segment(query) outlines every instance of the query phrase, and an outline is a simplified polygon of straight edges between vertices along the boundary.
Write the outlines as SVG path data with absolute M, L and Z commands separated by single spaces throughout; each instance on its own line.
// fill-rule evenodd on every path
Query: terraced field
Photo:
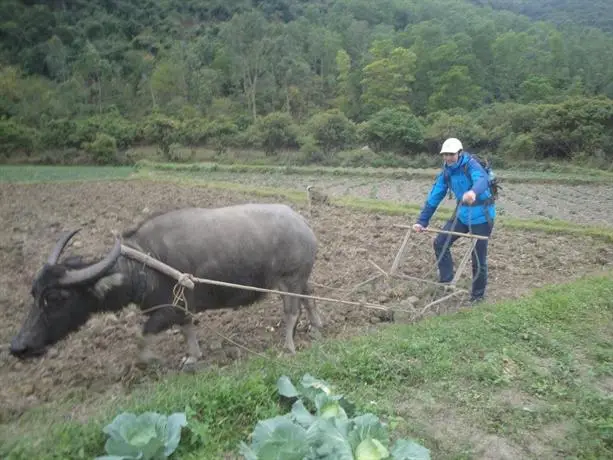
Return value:
M 502 181 L 499 203 L 499 211 L 501 215 L 524 219 L 549 219 L 562 220 L 587 225 L 600 225 L 613 226 L 613 184 L 557 184 L 519 183 Z M 350 196 L 422 205 L 431 188 L 433 179 L 396 179 L 384 178 L 270 173 L 265 174 L 253 173 L 216 172 L 212 173 L 182 172 L 172 173 L 156 171 L 155 175 L 162 178 L 166 175 L 178 176 L 204 182 L 221 181 L 260 187 L 269 187 L 304 191 L 308 185 L 314 185 L 331 196 Z M 452 200 L 445 199 L 441 206 L 451 210 L 455 204 Z
M 167 173 L 160 171 L 141 173 L 132 178 L 122 169 L 121 180 L 104 179 L 99 181 L 30 183 L 0 182 L 0 263 L 3 268 L 0 279 L 0 431 L 19 433 L 22 416 L 50 407 L 56 417 L 79 423 L 86 420 L 97 401 L 124 398 L 135 386 L 163 380 L 178 371 L 185 350 L 182 337 L 173 330 L 158 339 L 155 351 L 165 359 L 162 368 L 152 372 L 132 366 L 137 346 L 136 334 L 143 320 L 136 310 L 129 308 L 119 314 L 96 315 L 86 326 L 52 348 L 45 358 L 21 363 L 8 354 L 8 343 L 19 328 L 29 306 L 31 280 L 62 231 L 79 227 L 84 228 L 67 252 L 99 257 L 111 247 L 112 234 L 159 210 L 184 206 L 213 206 L 256 201 L 281 201 L 292 205 L 309 218 L 321 244 L 313 280 L 316 295 L 377 304 L 391 308 L 412 308 L 413 314 L 442 293 L 418 282 L 396 283 L 382 281 L 357 292 L 345 292 L 378 272 L 377 267 L 390 268 L 405 232 L 393 225 L 410 223 L 406 216 L 385 214 L 374 209 L 357 210 L 341 206 L 319 207 L 311 217 L 303 200 L 297 203 L 269 190 L 267 196 L 233 190 L 225 185 L 245 185 L 260 189 L 270 187 L 301 192 L 311 183 L 333 196 L 362 197 L 421 205 L 431 184 L 427 179 L 403 180 L 374 178 L 235 173 Z M 613 249 L 608 238 L 566 233 L 539 233 L 502 226 L 495 229 L 490 245 L 488 298 L 490 302 L 517 299 L 536 288 L 572 280 L 613 268 Z M 273 296 L 247 309 L 202 313 L 198 337 L 205 355 L 199 365 L 205 369 L 228 366 L 258 352 L 280 350 L 283 330 L 280 299 Z M 551 185 L 506 183 L 500 203 L 504 215 L 519 218 L 549 218 L 590 225 L 611 225 L 605 214 L 613 208 L 613 191 L 606 185 Z M 323 337 L 343 339 L 361 337 L 394 324 L 409 321 L 403 314 L 329 302 L 318 302 L 324 323 Z M 411 276 L 436 281 L 431 235 L 414 235 L 399 272 Z M 447 315 L 457 310 L 459 303 L 447 300 L 419 317 Z M 299 352 L 313 347 L 304 322 L 300 321 L 296 341 Z M 536 446 L 523 447 L 537 456 L 553 454 L 545 440 Z M 500 454 L 500 446 L 486 446 L 480 459 Z M 457 262 L 466 247 L 466 241 L 459 241 L 452 250 Z M 515 445 L 508 451 L 520 456 L 521 448 Z M 465 276 L 460 284 L 468 288 L 471 277 Z M 58 409 L 57 401 L 76 401 Z M 404 301 L 408 296 L 416 297 L 408 307 Z M 373 366 L 371 358 L 364 366 Z M 81 441 L 71 439 L 70 446 Z

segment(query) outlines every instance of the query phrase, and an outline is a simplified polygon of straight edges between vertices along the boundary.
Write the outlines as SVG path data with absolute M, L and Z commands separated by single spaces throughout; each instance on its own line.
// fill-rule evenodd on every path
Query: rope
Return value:
M 187 275 L 189 279 L 195 283 L 211 284 L 216 285 L 255 291 L 266 293 L 270 293 L 301 298 L 323 301 L 328 302 L 340 303 L 378 310 L 389 311 L 397 311 L 411 313 L 412 311 L 403 309 L 384 307 L 380 305 L 366 302 L 358 302 L 341 299 L 301 294 L 273 289 L 269 289 L 220 281 L 195 277 L 191 275 Z

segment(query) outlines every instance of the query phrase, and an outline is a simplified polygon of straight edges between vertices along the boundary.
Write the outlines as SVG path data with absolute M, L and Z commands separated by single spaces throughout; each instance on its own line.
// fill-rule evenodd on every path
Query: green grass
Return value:
M 453 315 L 430 318 L 414 325 L 393 325 L 374 333 L 343 341 L 323 341 L 295 357 L 268 361 L 258 357 L 238 365 L 197 375 L 180 375 L 137 389 L 132 396 L 97 403 L 90 411 L 97 414 L 85 424 L 63 420 L 56 406 L 26 414 L 18 426 L 2 427 L 3 439 L 0 456 L 10 459 L 90 458 L 103 452 L 104 439 L 100 429 L 119 412 L 153 410 L 161 412 L 182 411 L 188 404 L 198 415 L 206 434 L 206 444 L 181 447 L 179 459 L 217 459 L 235 450 L 238 442 L 247 438 L 257 420 L 280 413 L 275 390 L 275 380 L 284 373 L 296 381 L 306 371 L 333 384 L 363 409 L 400 422 L 394 436 L 415 438 L 432 450 L 433 459 L 451 459 L 501 456 L 501 448 L 523 458 L 613 458 L 613 400 L 610 396 L 613 374 L 613 272 L 564 285 L 538 290 L 528 298 L 480 307 Z M 532 455 L 521 449 L 532 449 Z
M 17 183 L 48 182 L 68 181 L 77 180 L 103 180 L 127 178 L 134 173 L 134 167 L 100 166 L 78 166 L 34 165 L 30 166 L 20 165 L 0 165 L 0 183 L 4 182 Z
M 249 186 L 238 183 L 212 180 L 210 176 L 203 177 L 193 174 L 193 171 L 173 168 L 166 170 L 143 168 L 136 169 L 129 167 L 50 166 L 11 166 L 1 165 L 0 170 L 0 182 L 27 183 L 41 182 L 137 179 L 196 185 L 216 189 L 247 193 L 257 196 L 277 197 L 294 202 L 306 202 L 306 192 L 275 187 Z M 497 220 L 497 226 L 525 230 L 537 231 L 554 234 L 582 235 L 595 237 L 613 243 L 613 229 L 605 227 L 581 225 L 565 221 L 546 219 L 522 219 L 500 216 Z M 357 210 L 413 217 L 417 215 L 420 209 L 419 205 L 374 199 L 344 196 L 330 199 L 333 204 Z M 451 210 L 440 208 L 436 214 L 436 219 L 445 219 L 451 217 Z
M 295 190 L 272 187 L 251 186 L 233 182 L 225 182 L 212 180 L 210 176 L 204 177 L 195 176 L 191 173 L 167 171 L 163 173 L 156 170 L 141 170 L 136 177 L 156 181 L 196 185 L 213 189 L 225 190 L 249 194 L 255 196 L 273 196 L 299 203 L 306 202 L 306 193 Z M 613 243 L 613 228 L 584 225 L 561 220 L 547 219 L 521 219 L 503 216 L 499 216 L 496 221 L 497 227 L 544 232 L 545 233 L 589 236 Z M 377 212 L 383 214 L 416 217 L 422 208 L 418 205 L 378 199 L 347 196 L 331 197 L 330 200 L 332 204 L 366 212 Z M 439 208 L 436 213 L 436 220 L 448 219 L 452 214 L 451 209 Z
M 288 166 L 260 164 L 246 164 L 236 163 L 228 164 L 213 162 L 185 163 L 166 163 L 143 160 L 137 163 L 138 168 L 177 172 L 182 171 L 195 173 L 218 172 L 281 173 L 291 175 L 319 175 L 369 177 L 397 179 L 433 178 L 439 169 L 427 168 L 389 168 L 371 167 L 367 168 L 312 166 Z M 600 170 L 575 167 L 564 171 L 565 172 L 530 170 L 513 170 L 495 169 L 498 177 L 508 183 L 530 183 L 589 184 L 613 184 L 613 172 Z

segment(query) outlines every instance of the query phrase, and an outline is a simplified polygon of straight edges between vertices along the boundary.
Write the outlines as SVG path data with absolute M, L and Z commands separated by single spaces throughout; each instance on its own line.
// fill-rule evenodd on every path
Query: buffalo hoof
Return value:
M 187 357 L 185 357 L 182 359 L 180 368 L 182 372 L 190 373 L 194 373 L 197 369 L 198 362 L 196 358 L 191 356 Z

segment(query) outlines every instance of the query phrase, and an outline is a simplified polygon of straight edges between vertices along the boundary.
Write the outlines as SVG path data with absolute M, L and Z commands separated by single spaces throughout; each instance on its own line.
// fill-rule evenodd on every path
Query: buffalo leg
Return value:
M 147 364 L 153 361 L 160 360 L 151 349 L 151 344 L 153 336 L 168 329 L 176 324 L 184 327 L 189 321 L 184 311 L 180 308 L 170 306 L 154 311 L 149 317 L 143 326 L 142 335 L 139 346 L 139 362 L 143 364 Z
M 197 361 L 202 357 L 202 353 L 199 345 L 196 333 L 196 329 L 193 323 L 190 321 L 181 326 L 181 331 L 185 340 L 187 347 L 188 356 L 188 360 L 193 361 Z
M 159 362 L 159 358 L 151 349 L 151 343 L 153 339 L 153 335 L 144 333 L 139 337 L 138 344 L 138 348 L 139 352 L 138 359 L 138 364 L 147 365 L 153 362 Z
M 307 313 L 307 317 L 312 328 L 312 335 L 317 338 L 321 336 L 320 330 L 323 326 L 321 318 L 318 311 L 316 303 L 314 299 L 310 299 L 302 298 L 301 300 L 304 307 Z M 312 291 L 307 285 L 302 291 L 306 295 L 311 295 Z
M 286 325 L 285 334 L 285 348 L 292 354 L 296 354 L 294 339 L 296 328 L 300 314 L 300 299 L 296 297 L 283 295 L 284 320 Z M 285 283 L 280 283 L 280 289 L 286 292 L 291 292 Z

